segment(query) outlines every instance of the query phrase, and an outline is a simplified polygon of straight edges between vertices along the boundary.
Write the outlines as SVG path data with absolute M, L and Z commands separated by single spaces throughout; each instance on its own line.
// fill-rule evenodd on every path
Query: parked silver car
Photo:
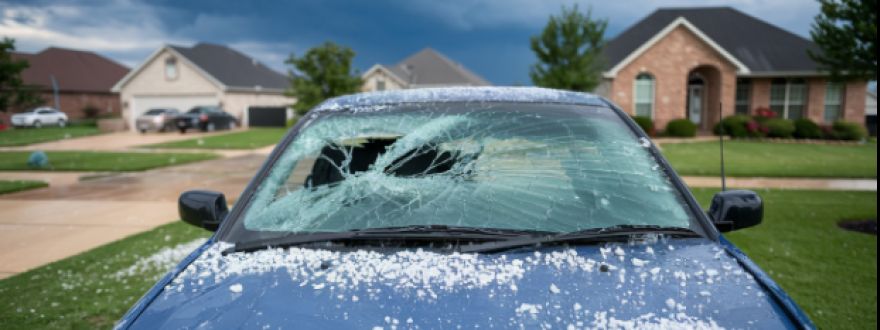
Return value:
M 172 108 L 155 108 L 147 111 L 136 119 L 136 127 L 141 133 L 145 133 L 148 131 L 160 131 L 162 132 L 174 129 L 174 119 L 180 114 L 179 110 Z
M 51 107 L 39 107 L 27 112 L 16 114 L 11 117 L 11 122 L 14 127 L 29 127 L 40 128 L 47 125 L 54 125 L 60 127 L 65 127 L 68 122 L 68 116 L 64 113 Z

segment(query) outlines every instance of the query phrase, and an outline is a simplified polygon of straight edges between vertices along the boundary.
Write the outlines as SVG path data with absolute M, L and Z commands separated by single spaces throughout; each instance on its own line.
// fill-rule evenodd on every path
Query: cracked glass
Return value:
M 368 107 L 315 113 L 281 154 L 258 187 L 239 221 L 244 230 L 260 232 L 332 232 L 359 229 L 420 225 L 439 225 L 565 232 L 627 224 L 689 227 L 692 219 L 684 200 L 650 152 L 650 141 L 639 139 L 614 111 L 604 107 L 555 104 L 503 103 L 437 103 Z

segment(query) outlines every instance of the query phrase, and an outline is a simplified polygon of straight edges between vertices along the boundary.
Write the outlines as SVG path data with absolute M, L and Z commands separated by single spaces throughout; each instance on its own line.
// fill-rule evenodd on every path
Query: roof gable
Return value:
M 129 71 L 127 67 L 92 52 L 52 47 L 35 54 L 13 53 L 13 58 L 27 60 L 30 66 L 22 72 L 22 78 L 25 84 L 52 88 L 52 81 L 54 77 L 60 91 L 96 92 L 105 93 L 111 92 L 113 85 Z
M 393 65 L 385 66 L 387 70 L 402 81 L 411 86 L 450 86 L 454 85 L 463 86 L 487 86 L 492 84 L 469 70 L 459 63 L 455 62 L 431 48 L 426 48 Z
M 604 52 L 607 66 L 612 69 L 657 35 L 674 22 L 682 18 L 703 34 L 705 38 L 713 42 L 725 52 L 742 64 L 752 74 L 764 72 L 817 72 L 818 66 L 807 54 L 807 49 L 819 50 L 811 41 L 729 7 L 719 8 L 679 8 L 659 9 L 635 24 L 607 43 Z
M 224 90 L 251 91 L 269 91 L 280 92 L 285 90 L 290 85 L 287 77 L 267 67 L 261 63 L 233 49 L 219 45 L 200 43 L 190 48 L 179 46 L 168 45 L 158 49 L 143 62 L 138 67 L 116 83 L 112 90 L 118 91 L 161 54 L 166 50 L 185 60 L 204 77 Z

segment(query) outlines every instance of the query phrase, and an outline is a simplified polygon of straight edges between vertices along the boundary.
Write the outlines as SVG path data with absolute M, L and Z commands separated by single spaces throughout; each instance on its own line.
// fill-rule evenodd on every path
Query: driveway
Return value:
M 230 201 L 234 201 L 268 155 L 262 151 L 244 155 L 135 173 L 111 174 L 73 181 L 70 173 L 57 173 L 66 176 L 48 188 L 27 191 L 0 196 L 0 278 L 2 278 L 62 259 L 178 219 L 176 199 L 181 192 L 191 189 L 210 189 L 224 192 Z M 14 175 L 27 176 L 21 174 L 3 172 L 0 177 Z M 39 176 L 39 172 L 26 175 Z

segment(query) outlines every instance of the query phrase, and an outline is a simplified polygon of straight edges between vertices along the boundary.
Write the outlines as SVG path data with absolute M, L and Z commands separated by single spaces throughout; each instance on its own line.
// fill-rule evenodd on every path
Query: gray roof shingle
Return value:
M 604 52 L 607 68 L 613 67 L 679 17 L 683 17 L 747 67 L 753 73 L 791 71 L 817 71 L 818 65 L 807 54 L 808 48 L 818 52 L 818 47 L 811 41 L 766 22 L 729 7 L 703 7 L 701 8 L 663 8 L 655 11 L 608 42 Z
M 206 43 L 199 43 L 192 47 L 169 46 L 193 63 L 228 87 L 242 89 L 254 89 L 258 86 L 263 89 L 284 90 L 290 85 L 286 76 L 267 67 L 256 60 L 226 46 Z
M 462 65 L 450 59 L 436 51 L 430 48 L 426 48 L 393 65 L 385 66 L 394 74 L 410 85 L 449 86 L 453 85 L 466 86 L 488 86 L 492 84 L 467 69 Z

